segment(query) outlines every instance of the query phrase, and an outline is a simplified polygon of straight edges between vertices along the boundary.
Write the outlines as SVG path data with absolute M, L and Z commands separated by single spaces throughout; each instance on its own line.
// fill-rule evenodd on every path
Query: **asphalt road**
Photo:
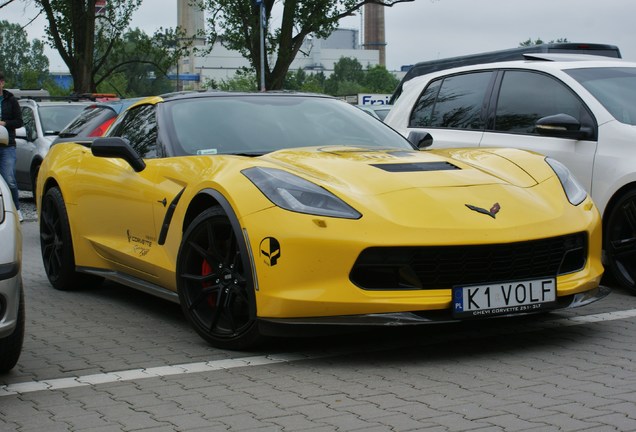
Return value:
M 177 305 L 110 283 L 73 292 L 61 292 L 50 288 L 42 267 L 35 213 L 26 213 L 23 274 L 27 308 L 27 328 L 23 353 L 15 370 L 0 376 L 0 431 L 362 431 L 635 431 L 636 421 L 636 296 L 616 288 L 606 299 L 580 309 L 512 320 L 504 319 L 462 324 L 400 328 L 276 340 L 256 351 L 238 352 L 219 350 L 208 345 L 191 330 Z M 24 198 L 23 211 L 28 212 L 29 198 Z

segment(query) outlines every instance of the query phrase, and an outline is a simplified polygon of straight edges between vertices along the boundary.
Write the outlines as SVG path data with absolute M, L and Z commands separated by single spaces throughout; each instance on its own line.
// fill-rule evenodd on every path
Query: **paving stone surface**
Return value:
M 257 351 L 235 352 L 215 349 L 204 342 L 190 328 L 177 305 L 113 284 L 72 292 L 59 292 L 49 286 L 40 258 L 37 222 L 34 215 L 24 223 L 24 277 L 27 306 L 27 331 L 23 354 L 15 370 L 0 376 L 0 431 L 158 431 L 295 431 L 312 432 L 345 431 L 459 431 L 484 432 L 507 431 L 636 431 L 636 296 L 618 289 L 601 302 L 573 311 L 554 313 L 539 317 L 476 323 L 379 330 L 319 337 L 276 340 Z

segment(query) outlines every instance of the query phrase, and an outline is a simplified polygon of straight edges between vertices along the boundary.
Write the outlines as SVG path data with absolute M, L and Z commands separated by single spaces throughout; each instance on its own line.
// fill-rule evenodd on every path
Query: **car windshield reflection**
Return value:
M 185 155 L 237 154 L 255 156 L 283 149 L 316 146 L 349 146 L 379 149 L 414 149 L 404 138 L 358 109 L 344 102 L 327 98 L 307 98 L 279 96 L 248 95 L 240 97 L 193 98 L 172 102 L 168 108 L 176 143 L 176 151 Z

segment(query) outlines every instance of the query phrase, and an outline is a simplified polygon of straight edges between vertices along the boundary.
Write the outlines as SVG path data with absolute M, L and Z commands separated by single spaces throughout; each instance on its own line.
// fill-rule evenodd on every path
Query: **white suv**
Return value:
M 550 156 L 563 162 L 591 194 L 603 217 L 605 265 L 620 284 L 636 292 L 636 63 L 589 56 L 558 54 L 538 54 L 527 60 L 476 65 L 445 70 L 414 78 L 404 84 L 404 89 L 385 120 L 390 126 L 424 146 L 443 147 L 513 147 L 526 149 Z

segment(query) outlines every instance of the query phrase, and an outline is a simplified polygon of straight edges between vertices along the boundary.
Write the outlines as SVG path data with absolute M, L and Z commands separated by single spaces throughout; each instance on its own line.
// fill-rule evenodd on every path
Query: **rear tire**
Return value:
M 52 286 L 59 290 L 70 290 L 92 285 L 98 285 L 103 279 L 99 277 L 80 273 L 75 270 L 74 252 L 69 222 L 63 197 L 59 189 L 54 187 L 45 192 L 41 205 L 40 222 L 40 239 L 42 258 L 46 274 Z
M 607 219 L 603 236 L 603 247 L 605 254 L 605 267 L 618 284 L 636 294 L 636 188 L 622 195 L 611 210 Z

